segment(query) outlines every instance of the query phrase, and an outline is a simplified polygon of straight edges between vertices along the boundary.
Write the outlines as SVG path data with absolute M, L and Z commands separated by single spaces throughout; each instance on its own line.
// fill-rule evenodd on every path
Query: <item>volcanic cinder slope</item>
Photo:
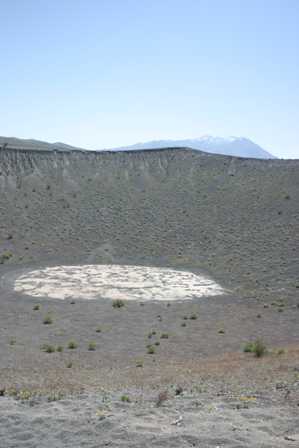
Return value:
M 98 446 L 155 447 L 279 447 L 298 446 L 299 362 L 299 281 L 298 277 L 299 219 L 299 160 L 257 160 L 214 155 L 182 148 L 124 152 L 94 152 L 75 150 L 39 150 L 5 147 L 0 152 L 0 447 L 94 447 Z M 216 281 L 221 294 L 197 295 L 195 285 L 189 300 L 154 301 L 164 283 L 159 268 L 167 269 L 169 293 L 182 297 L 197 274 Z M 124 300 L 128 290 L 122 289 L 121 301 L 114 307 L 106 296 L 99 297 L 89 288 L 108 282 L 110 296 L 115 297 L 128 277 L 134 290 L 138 281 L 150 287 L 139 300 Z M 269 351 L 265 357 L 257 358 L 251 353 L 243 353 L 244 344 L 260 337 Z M 72 292 L 78 284 L 78 274 L 84 287 L 76 297 Z M 33 290 L 50 273 L 46 286 Z M 59 288 L 47 296 L 54 283 Z M 174 271 L 181 271 L 174 281 Z M 63 281 L 68 291 L 61 290 Z M 31 275 L 31 284 L 25 279 Z M 87 271 L 80 270 L 86 264 Z

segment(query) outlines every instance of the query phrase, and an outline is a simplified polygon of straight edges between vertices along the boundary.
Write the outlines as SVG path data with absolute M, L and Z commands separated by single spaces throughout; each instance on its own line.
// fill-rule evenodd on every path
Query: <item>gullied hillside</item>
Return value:
M 197 268 L 209 272 L 229 287 L 238 287 L 245 291 L 249 289 L 266 290 L 298 287 L 299 239 L 299 161 L 254 160 L 212 155 L 196 151 L 180 149 L 122 152 L 62 152 L 1 149 L 0 154 L 0 259 L 1 264 L 40 262 L 45 264 L 59 261 L 76 262 L 123 262 Z

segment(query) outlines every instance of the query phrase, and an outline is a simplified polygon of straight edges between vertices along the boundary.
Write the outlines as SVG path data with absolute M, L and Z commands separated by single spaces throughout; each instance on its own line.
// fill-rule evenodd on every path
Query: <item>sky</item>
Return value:
M 240 136 L 249 138 L 277 157 L 299 159 L 299 0 L 50 0 L 0 0 L 0 135 L 62 142 L 91 149 L 99 149 L 126 145 L 150 140 L 195 138 L 208 134 L 215 136 Z

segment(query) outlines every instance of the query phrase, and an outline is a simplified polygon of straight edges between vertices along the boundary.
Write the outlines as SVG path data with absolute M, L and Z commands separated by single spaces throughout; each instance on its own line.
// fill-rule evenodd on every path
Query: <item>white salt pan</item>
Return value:
M 76 266 L 58 266 L 32 271 L 20 276 L 16 279 L 14 289 L 18 292 L 35 297 L 45 297 L 57 299 L 77 298 L 82 299 L 98 299 L 103 298 L 112 299 L 149 301 L 150 300 L 164 301 L 187 300 L 195 297 L 221 295 L 225 292 L 220 286 L 208 277 L 185 271 L 178 271 L 174 269 L 124 265 L 80 265 Z

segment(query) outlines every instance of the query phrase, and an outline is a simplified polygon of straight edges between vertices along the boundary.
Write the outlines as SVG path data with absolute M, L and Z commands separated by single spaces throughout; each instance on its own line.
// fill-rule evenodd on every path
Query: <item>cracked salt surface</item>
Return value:
M 200 275 L 185 271 L 178 271 L 174 269 L 125 265 L 79 265 L 77 266 L 57 266 L 32 271 L 22 275 L 15 280 L 14 288 L 16 292 L 35 297 L 43 297 L 57 299 L 75 298 L 80 299 L 98 299 L 103 298 L 112 299 L 148 301 L 152 300 L 161 301 L 190 300 L 195 297 L 222 295 L 226 291 L 218 284 L 206 276 Z

